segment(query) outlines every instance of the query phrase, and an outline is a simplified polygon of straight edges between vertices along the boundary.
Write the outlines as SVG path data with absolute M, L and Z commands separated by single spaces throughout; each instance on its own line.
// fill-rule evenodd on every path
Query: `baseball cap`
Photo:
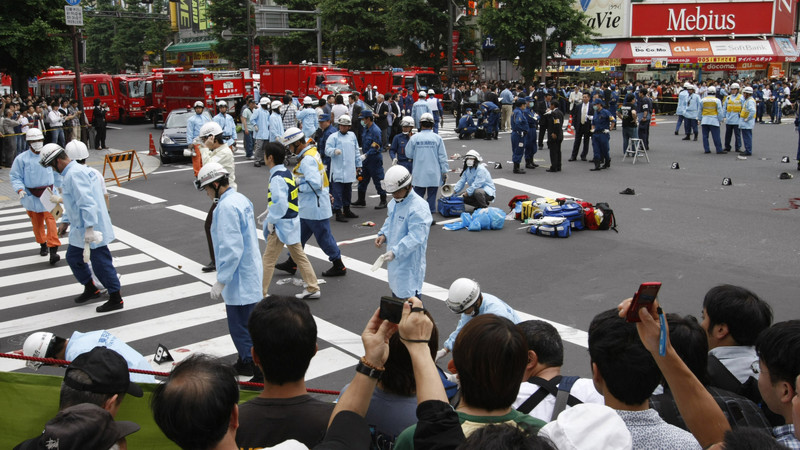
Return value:
M 18 448 L 22 450 L 33 450 L 55 448 L 62 450 L 106 450 L 113 446 L 119 440 L 139 430 L 140 426 L 134 422 L 126 421 L 115 421 L 109 412 L 94 404 L 83 403 L 62 410 L 52 419 L 46 423 L 43 433 L 39 437 L 23 442 Z M 56 443 L 57 447 L 52 447 L 52 443 Z
M 589 448 L 599 448 L 617 450 L 628 450 L 632 448 L 632 440 L 630 432 L 621 417 L 612 409 L 604 405 L 584 403 L 572 407 L 560 413 L 557 419 L 547 424 L 541 429 L 539 434 L 550 439 L 559 450 L 575 450 Z
M 362 118 L 372 118 L 373 116 L 373 115 L 372 111 L 368 110 L 362 110 L 360 113 L 359 117 Z
M 66 370 L 64 379 L 64 383 L 73 389 L 97 393 L 110 394 L 125 392 L 136 397 L 142 397 L 143 393 L 140 386 L 131 382 L 126 361 L 121 355 L 114 351 L 105 347 L 96 347 L 88 352 L 80 355 L 73 360 Z M 89 384 L 76 381 L 67 376 L 72 369 L 79 369 L 88 375 L 93 383 Z
M 324 113 L 320 115 L 318 119 L 320 122 L 325 121 L 330 121 L 331 119 L 331 118 L 330 114 Z

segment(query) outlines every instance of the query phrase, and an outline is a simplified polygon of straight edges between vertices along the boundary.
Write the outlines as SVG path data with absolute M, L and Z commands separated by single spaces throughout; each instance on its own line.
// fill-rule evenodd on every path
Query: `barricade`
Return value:
M 134 149 L 122 152 L 107 154 L 104 159 L 103 173 L 104 181 L 106 182 L 114 180 L 119 187 L 120 183 L 120 178 L 114 165 L 120 163 L 130 161 L 128 166 L 127 181 L 141 177 L 147 178 L 145 172 L 138 155 Z M 113 177 L 106 177 L 106 167 L 110 168 Z M 134 170 L 134 159 L 140 168 L 138 170 Z M 122 178 L 126 177 L 123 173 Z

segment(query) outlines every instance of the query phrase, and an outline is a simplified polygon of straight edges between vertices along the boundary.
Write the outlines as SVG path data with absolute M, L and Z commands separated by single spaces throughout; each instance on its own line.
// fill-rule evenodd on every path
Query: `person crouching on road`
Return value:
M 459 180 L 453 188 L 454 195 L 461 195 L 464 199 L 464 203 L 475 208 L 484 208 L 488 207 L 489 203 L 494 200 L 495 190 L 495 186 L 489 172 L 485 166 L 481 163 L 482 159 L 479 153 L 474 150 L 469 150 L 465 157 L 464 167 Z
M 213 300 L 223 299 L 226 306 L 227 321 L 230 335 L 237 350 L 238 358 L 234 367 L 240 375 L 252 376 L 256 373 L 251 354 L 252 341 L 248 329 L 248 319 L 256 303 L 261 300 L 262 270 L 253 206 L 250 200 L 230 185 L 229 173 L 220 163 L 211 162 L 204 165 L 198 173 L 195 183 L 198 190 L 204 190 L 215 205 L 211 230 L 215 260 L 217 264 L 217 280 L 212 287 L 210 295 Z
M 236 190 L 234 157 L 232 151 L 223 139 L 223 129 L 217 122 L 211 121 L 206 123 L 201 127 L 199 136 L 203 143 L 200 149 L 203 165 L 215 162 L 221 164 L 228 172 L 229 185 Z M 216 270 L 216 264 L 211 233 L 214 208 L 218 205 L 213 201 L 205 220 L 205 230 L 211 262 L 202 268 L 202 272 L 212 272 Z
M 29 150 L 15 158 L 10 171 L 10 180 L 13 188 L 31 220 L 35 241 L 40 244 L 40 256 L 50 255 L 49 264 L 54 265 L 61 259 L 57 252 L 60 244 L 56 222 L 50 211 L 45 209 L 40 199 L 40 197 L 48 186 L 53 189 L 55 179 L 51 167 L 43 167 L 39 164 L 40 156 L 40 151 L 43 147 L 44 136 L 38 128 L 30 128 L 25 135 Z
M 334 132 L 326 139 L 324 149 L 325 153 L 330 159 L 330 169 L 332 185 L 332 193 L 334 200 L 333 208 L 338 222 L 347 222 L 349 218 L 359 218 L 351 210 L 352 183 L 357 180 L 357 172 L 361 171 L 362 162 L 356 136 L 350 129 L 352 124 L 351 117 L 345 114 L 338 118 L 338 132 Z
M 458 124 L 456 131 L 459 135 L 459 139 L 461 140 L 465 139 L 468 140 L 473 138 L 475 133 L 477 130 L 472 114 L 472 108 L 466 108 L 465 114 L 459 119 Z M 413 118 L 412 123 L 413 125 Z
M 428 204 L 411 189 L 412 177 L 406 168 L 400 165 L 395 165 L 388 170 L 384 181 L 385 189 L 393 196 L 388 205 L 387 218 L 380 230 L 375 241 L 376 248 L 386 244 L 387 251 L 383 256 L 383 261 L 388 263 L 387 269 L 389 285 L 393 295 L 398 298 L 420 297 L 426 271 L 426 252 L 432 218 Z
M 320 298 L 321 294 L 316 276 L 310 263 L 300 243 L 301 236 L 300 229 L 298 190 L 293 174 L 283 164 L 286 152 L 283 146 L 273 142 L 264 145 L 265 164 L 270 172 L 268 200 L 268 213 L 264 225 L 263 231 L 267 246 L 262 257 L 263 276 L 262 281 L 262 294 L 266 298 L 276 264 L 284 245 L 288 248 L 290 255 L 300 272 L 303 280 L 307 286 L 301 294 L 295 296 L 302 299 Z
M 341 252 L 331 232 L 329 219 L 332 215 L 329 188 L 329 183 L 321 157 L 316 147 L 305 140 L 303 131 L 295 127 L 287 129 L 283 137 L 284 143 L 290 154 L 295 155 L 298 161 L 292 171 L 299 193 L 298 197 L 301 237 L 300 241 L 303 248 L 313 234 L 319 246 L 325 253 L 334 265 L 329 269 L 321 274 L 326 277 L 341 276 L 346 275 L 346 269 L 341 259 Z M 297 268 L 290 255 L 288 260 L 276 265 L 276 269 L 282 270 L 294 274 Z
M 109 300 L 96 308 L 96 312 L 106 312 L 122 309 L 124 305 L 120 290 L 120 282 L 107 245 L 115 239 L 111 222 L 97 175 L 87 167 L 71 160 L 64 149 L 56 144 L 44 145 L 40 154 L 40 164 L 44 167 L 51 167 L 62 175 L 63 201 L 65 212 L 62 220 L 71 224 L 72 230 L 69 235 L 69 245 L 66 255 L 67 261 L 75 277 L 85 288 L 83 293 L 75 299 L 75 303 L 83 303 L 88 300 L 99 297 L 100 293 L 92 281 L 92 275 L 88 265 L 84 261 L 86 248 L 89 247 L 89 257 L 95 274 L 109 292 Z

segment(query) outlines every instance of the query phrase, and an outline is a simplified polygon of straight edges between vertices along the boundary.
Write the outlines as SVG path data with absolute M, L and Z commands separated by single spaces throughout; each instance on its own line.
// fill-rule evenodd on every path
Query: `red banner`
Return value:
M 252 67 L 257 71 L 259 70 L 260 54 L 260 46 L 255 44 L 252 48 L 253 55 L 252 53 L 253 60 L 253 64 Z
M 460 36 L 459 31 L 453 31 L 452 36 L 452 55 L 454 62 L 457 58 L 456 57 L 458 46 L 459 38 Z
M 749 35 L 772 34 L 771 28 L 773 9 L 773 2 L 729 2 L 731 3 L 660 4 L 654 3 L 632 4 L 631 36 L 657 36 L 662 37 L 677 36 L 724 35 Z
M 792 35 L 793 33 L 796 14 L 795 0 L 775 0 L 774 19 L 774 34 L 788 35 Z

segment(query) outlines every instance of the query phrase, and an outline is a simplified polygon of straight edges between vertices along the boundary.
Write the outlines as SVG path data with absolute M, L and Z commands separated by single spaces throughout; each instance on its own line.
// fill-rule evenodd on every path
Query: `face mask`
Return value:
M 269 110 L 269 105 L 262 105 L 262 108 L 265 110 Z
M 466 163 L 467 167 L 473 167 L 475 162 L 474 159 L 470 159 L 472 158 L 468 159 L 467 158 Z
M 363 120 L 361 120 L 360 123 L 363 128 L 365 125 L 365 121 Z
M 599 107 L 598 105 L 594 105 L 593 108 L 596 112 L 599 108 Z
M 41 149 L 43 146 L 43 142 L 31 142 L 30 145 L 34 152 L 38 153 Z

